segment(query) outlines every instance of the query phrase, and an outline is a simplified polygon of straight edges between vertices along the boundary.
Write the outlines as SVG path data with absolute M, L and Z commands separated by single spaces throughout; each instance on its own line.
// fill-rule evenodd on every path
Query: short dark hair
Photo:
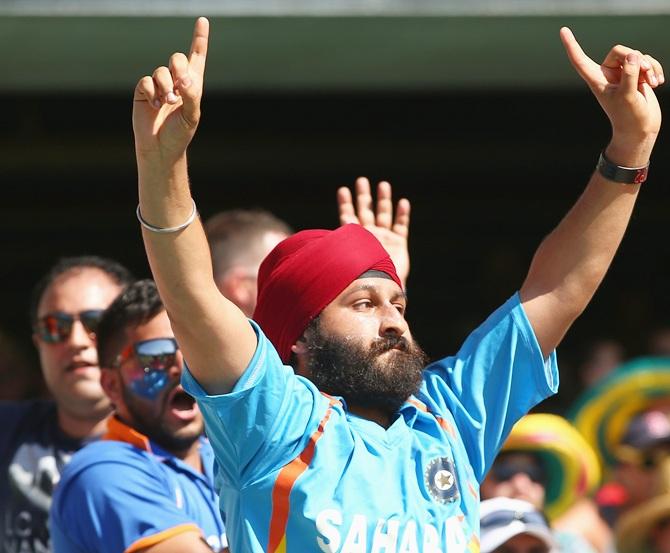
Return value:
M 117 261 L 105 257 L 90 255 L 85 256 L 65 257 L 59 259 L 36 284 L 33 289 L 31 295 L 29 311 L 31 323 L 34 327 L 37 322 L 37 315 L 40 302 L 45 292 L 56 279 L 62 275 L 71 271 L 78 271 L 90 268 L 97 269 L 103 272 L 115 283 L 122 287 L 128 285 L 133 279 L 131 272 L 125 267 Z
M 242 255 L 251 251 L 259 240 L 268 232 L 275 232 L 287 235 L 292 235 L 293 231 L 289 225 L 271 213 L 261 209 L 234 209 L 220 212 L 212 216 L 204 223 L 204 227 L 210 247 L 215 275 L 223 273 L 237 263 Z
M 143 279 L 130 284 L 112 303 L 105 311 L 96 332 L 99 364 L 103 368 L 111 368 L 118 354 L 126 339 L 126 332 L 131 328 L 147 323 L 165 309 L 154 281 L 149 279 Z

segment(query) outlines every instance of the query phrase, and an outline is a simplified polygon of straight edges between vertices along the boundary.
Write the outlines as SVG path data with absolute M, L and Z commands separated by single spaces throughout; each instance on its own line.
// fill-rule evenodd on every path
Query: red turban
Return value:
M 356 224 L 348 224 L 333 231 L 323 230 L 309 230 L 298 232 L 279 243 L 268 255 L 259 268 L 258 281 L 258 301 L 253 317 L 273 344 L 284 362 L 288 362 L 293 346 L 312 320 L 350 284 L 368 270 L 377 270 L 388 274 L 398 285 L 402 286 L 390 257 L 378 240 L 367 230 Z

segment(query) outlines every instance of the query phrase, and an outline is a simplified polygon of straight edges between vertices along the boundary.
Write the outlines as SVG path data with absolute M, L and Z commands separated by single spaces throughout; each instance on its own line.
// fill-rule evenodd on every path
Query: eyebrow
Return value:
M 347 296 L 360 291 L 369 291 L 379 293 L 379 287 L 375 285 L 371 284 L 360 284 L 355 288 L 351 290 L 347 293 Z M 395 300 L 400 298 L 407 302 L 407 295 L 403 290 L 399 290 L 393 295 L 391 299 Z

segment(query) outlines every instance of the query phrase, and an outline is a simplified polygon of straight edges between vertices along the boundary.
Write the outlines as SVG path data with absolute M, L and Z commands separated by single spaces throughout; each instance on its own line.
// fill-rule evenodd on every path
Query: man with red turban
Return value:
M 260 266 L 258 304 L 252 322 L 217 290 L 212 277 L 209 251 L 188 186 L 186 151 L 199 122 L 209 23 L 203 17 L 196 22 L 190 55 L 173 54 L 169 65 L 140 80 L 135 91 L 133 118 L 138 165 L 140 202 L 137 211 L 150 264 L 190 371 L 183 371 L 183 386 L 198 400 L 217 459 L 219 490 L 232 552 L 439 552 L 478 551 L 479 485 L 515 421 L 558 387 L 554 348 L 589 301 L 608 268 L 628 223 L 660 125 L 661 114 L 653 89 L 663 82 L 662 68 L 654 59 L 620 45 L 612 49 L 600 66 L 587 57 L 567 27 L 560 33 L 570 61 L 591 89 L 612 122 L 613 136 L 582 196 L 560 224 L 540 245 L 522 287 L 467 338 L 458 353 L 428 366 L 405 321 L 406 298 L 395 269 L 382 245 L 363 227 L 349 224 L 334 231 L 303 231 L 280 243 Z

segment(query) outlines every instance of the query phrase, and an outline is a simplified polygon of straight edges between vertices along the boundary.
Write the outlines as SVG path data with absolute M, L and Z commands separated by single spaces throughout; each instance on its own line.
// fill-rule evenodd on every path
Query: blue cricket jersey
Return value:
M 91 444 L 75 454 L 63 473 L 55 492 L 51 509 L 50 528 L 54 553 L 129 553 L 147 548 L 179 533 L 194 531 L 200 533 L 216 552 L 227 545 L 223 521 L 219 512 L 213 477 L 214 459 L 211 447 L 206 439 L 201 439 L 200 448 L 203 472 L 201 473 L 116 419 L 111 419 L 109 439 Z
M 558 378 L 554 352 L 545 363 L 535 336 L 516 293 L 468 337 L 458 354 L 427 366 L 420 392 L 401 407 L 398 416 L 388 429 L 348 411 L 343 399 L 324 396 L 309 380 L 298 376 L 281 362 L 273 346 L 252 321 L 259 343 L 249 366 L 229 395 L 208 396 L 186 369 L 182 375 L 183 387 L 198 400 L 218 463 L 217 482 L 221 508 L 226 517 L 231 552 L 446 553 L 479 552 L 479 485 L 514 423 L 534 405 L 557 390 Z

